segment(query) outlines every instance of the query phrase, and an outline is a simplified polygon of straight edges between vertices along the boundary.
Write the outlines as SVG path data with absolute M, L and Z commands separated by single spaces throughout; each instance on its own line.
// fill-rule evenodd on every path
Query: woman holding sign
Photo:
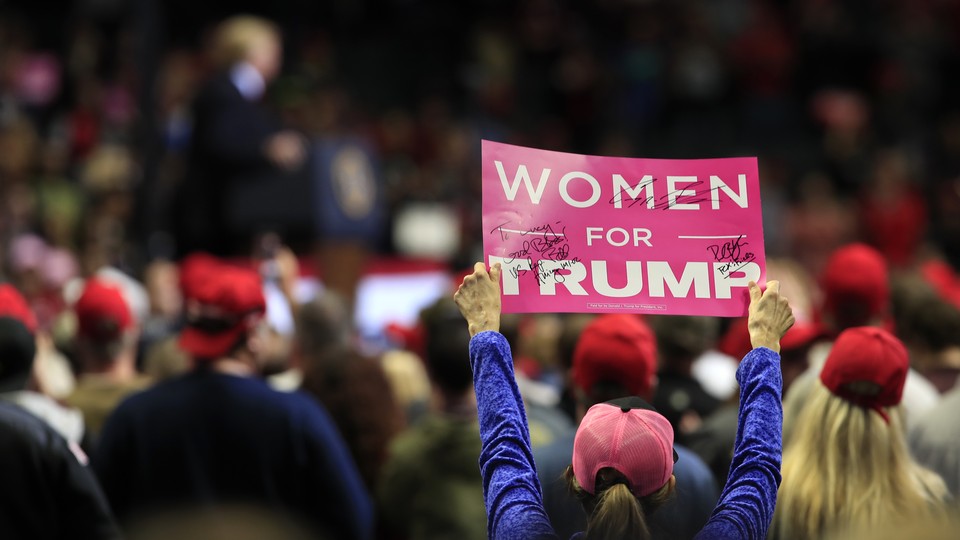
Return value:
M 474 273 L 466 277 L 454 297 L 467 322 L 471 337 L 470 349 L 482 442 L 480 461 L 487 510 L 489 538 L 556 538 L 545 512 L 530 445 L 529 432 L 520 395 L 513 374 L 511 352 L 505 338 L 498 333 L 500 314 L 500 265 L 496 265 L 488 272 L 482 263 L 477 263 Z M 673 489 L 673 431 L 668 421 L 636 398 L 624 398 L 590 407 L 577 432 L 569 476 L 589 516 L 587 530 L 574 538 L 593 539 L 650 538 L 646 516 L 669 498 Z M 779 340 L 794 322 L 789 305 L 779 294 L 779 284 L 771 281 L 765 293 L 751 281 L 748 325 L 753 349 L 743 360 L 736 374 L 741 388 L 739 428 L 729 477 L 715 511 L 697 538 L 763 539 L 773 516 L 780 473 L 782 418 Z

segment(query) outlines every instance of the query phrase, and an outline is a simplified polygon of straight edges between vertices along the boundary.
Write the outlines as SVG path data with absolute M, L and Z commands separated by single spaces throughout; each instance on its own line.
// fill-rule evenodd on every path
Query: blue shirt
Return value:
M 105 493 L 118 518 L 127 519 L 141 512 L 220 503 L 251 503 L 293 514 L 334 538 L 371 538 L 373 527 L 373 507 L 355 465 L 333 422 L 319 403 L 304 394 L 272 391 L 262 380 L 198 369 L 135 395 L 122 402 L 106 422 L 93 464 Z
M 477 399 L 482 444 L 480 462 L 488 521 L 488 536 L 492 539 L 557 538 L 544 508 L 540 483 L 536 472 L 523 405 L 513 375 L 513 364 L 509 347 L 504 337 L 497 332 L 482 332 L 473 337 L 469 346 Z M 702 539 L 725 538 L 760 540 L 765 538 L 773 514 L 780 477 L 782 421 L 781 390 L 782 386 L 778 355 L 769 349 L 759 348 L 749 352 L 737 370 L 737 379 L 741 386 L 741 409 L 732 465 L 719 501 L 709 520 L 697 537 Z

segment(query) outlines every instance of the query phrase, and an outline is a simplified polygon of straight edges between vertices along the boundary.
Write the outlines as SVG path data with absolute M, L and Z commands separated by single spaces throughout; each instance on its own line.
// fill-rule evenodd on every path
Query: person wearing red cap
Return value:
M 771 538 L 785 540 L 817 538 L 887 523 L 894 524 L 931 516 L 947 494 L 943 482 L 936 474 L 919 466 L 911 457 L 904 439 L 903 412 L 900 406 L 909 364 L 907 351 L 901 342 L 884 329 L 856 326 L 841 333 L 834 344 L 804 408 L 798 417 L 784 453 L 783 475 Z
M 87 464 L 87 458 L 75 441 L 69 441 L 50 425 L 49 408 L 56 404 L 52 401 L 41 410 L 35 406 L 47 397 L 36 393 L 31 400 L 9 399 L 11 394 L 24 396 L 36 352 L 35 335 L 37 324 L 35 317 L 20 294 L 7 283 L 0 286 L 0 390 L 6 399 L 0 399 L 0 481 L 0 538 L 78 538 L 101 539 L 118 538 L 119 534 L 103 494 Z
M 820 280 L 823 297 L 820 315 L 822 330 L 827 339 L 819 341 L 812 346 L 809 355 L 809 369 L 795 379 L 785 397 L 785 431 L 789 434 L 794 419 L 807 403 L 807 397 L 829 353 L 833 339 L 846 329 L 860 326 L 889 327 L 890 309 L 890 291 L 888 267 L 881 254 L 875 249 L 864 244 L 854 243 L 843 246 L 832 253 L 826 264 Z M 939 395 L 935 387 L 922 375 L 913 369 L 908 369 L 902 401 L 906 414 L 907 425 L 911 426 L 939 401 Z
M 95 440 L 99 434 L 107 417 L 123 398 L 132 393 L 147 388 L 150 379 L 136 372 L 135 361 L 138 334 L 130 308 L 118 288 L 96 279 L 87 281 L 81 294 L 73 307 L 77 322 L 76 352 L 80 365 L 80 372 L 75 389 L 66 399 L 66 403 L 82 411 L 90 437 Z
M 626 395 L 638 396 L 632 407 L 651 407 L 648 403 L 657 390 L 658 344 L 654 333 L 644 320 L 633 314 L 609 314 L 596 317 L 582 330 L 574 348 L 571 373 L 572 391 L 576 401 L 576 418 L 581 421 L 592 406 Z M 719 496 L 717 486 L 708 467 L 692 451 L 675 443 L 673 448 L 679 459 L 673 466 L 678 494 L 651 516 L 649 527 L 653 539 L 685 540 L 693 538 L 709 519 Z M 568 537 L 586 527 L 587 517 L 579 500 L 571 494 L 565 474 L 575 452 L 576 428 L 546 447 L 534 447 L 534 456 L 540 481 L 544 489 L 544 505 L 552 525 L 559 536 Z
M 8 284 L 1 284 L 0 289 L 0 337 L 4 350 L 0 352 L 0 400 L 13 402 L 48 424 L 78 450 L 84 441 L 85 428 L 81 411 L 64 406 L 49 396 L 37 390 L 33 376 L 37 351 L 38 321 L 27 302 L 15 288 Z
M 480 466 L 483 479 L 490 538 L 557 538 L 544 509 L 522 403 L 513 374 L 511 354 L 505 339 L 498 331 L 500 312 L 500 265 L 496 265 L 488 272 L 483 263 L 477 263 L 473 274 L 465 278 L 455 296 L 472 336 L 470 347 L 482 442 Z M 672 426 L 661 415 L 637 405 L 633 399 L 596 404 L 585 415 L 576 437 L 571 475 L 590 517 L 586 530 L 578 539 L 650 538 L 646 515 L 675 488 Z M 787 299 L 779 297 L 779 283 L 772 281 L 763 293 L 755 283 L 750 283 L 750 330 L 754 349 L 742 360 L 737 374 L 741 387 L 741 418 L 730 475 L 715 511 L 697 538 L 764 539 L 774 510 L 779 480 L 781 429 L 779 340 L 794 321 Z
M 266 306 L 258 273 L 217 262 L 209 265 L 198 279 L 187 307 L 187 324 L 178 341 L 194 362 L 192 370 L 125 399 L 107 420 L 94 459 L 94 467 L 116 515 L 121 521 L 145 514 L 187 506 L 244 503 L 284 510 L 337 538 L 370 538 L 373 526 L 372 503 L 346 447 L 330 417 L 316 400 L 299 392 L 283 393 L 271 389 L 261 377 L 260 340 Z

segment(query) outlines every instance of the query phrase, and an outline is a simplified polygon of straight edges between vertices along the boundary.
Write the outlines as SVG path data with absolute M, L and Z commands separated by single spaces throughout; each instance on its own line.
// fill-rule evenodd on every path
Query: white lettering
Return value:
M 560 194 L 561 198 L 569 205 L 576 208 L 586 208 L 594 205 L 600 199 L 601 193 L 600 185 L 594 177 L 587 173 L 578 171 L 573 171 L 566 174 L 561 178 L 559 186 Z M 592 189 L 592 195 L 586 201 L 577 201 L 570 196 L 568 190 L 568 183 L 575 179 L 579 179 L 586 180 L 590 185 Z
M 633 243 L 635 247 L 638 247 L 640 242 L 643 242 L 648 247 L 652 247 L 650 240 L 652 234 L 650 230 L 645 228 L 633 228 L 634 237 L 634 241 Z
M 631 297 L 640 293 L 643 287 L 642 264 L 640 261 L 626 261 L 626 284 L 621 288 L 614 288 L 609 284 L 609 280 L 606 261 L 595 260 L 591 264 L 593 274 L 592 279 L 595 291 L 601 295 L 609 297 Z
M 662 261 L 651 261 L 647 263 L 648 287 L 650 297 L 665 297 L 665 285 L 670 291 L 672 297 L 679 298 L 686 298 L 693 284 L 696 298 L 709 298 L 709 270 L 706 262 L 687 262 L 679 280 L 675 276 L 668 262 Z
M 608 231 L 606 236 L 607 242 L 616 247 L 621 247 L 625 245 L 629 240 L 629 236 L 626 230 L 622 228 L 616 227 L 609 230 Z M 612 238 L 614 233 L 617 233 L 622 236 L 622 241 L 616 241 Z
M 700 203 L 677 203 L 678 197 L 691 197 L 696 196 L 696 192 L 691 189 L 677 189 L 677 183 L 691 184 L 697 182 L 697 176 L 667 176 L 668 204 L 669 208 L 680 210 L 700 210 Z
M 614 208 L 622 208 L 623 190 L 635 201 L 640 195 L 641 191 L 645 191 L 645 197 L 648 209 L 653 209 L 655 203 L 653 191 L 653 179 L 652 175 L 644 175 L 634 188 L 629 185 L 622 175 L 617 174 L 613 174 Z
M 736 266 L 731 272 L 730 267 L 731 263 L 719 263 L 715 262 L 713 265 L 713 270 L 715 286 L 715 298 L 720 299 L 731 299 L 731 289 L 734 287 L 741 287 L 746 288 L 749 281 L 757 281 L 760 277 L 760 268 L 757 263 L 751 262 Z M 744 274 L 739 277 L 732 277 L 733 273 Z
M 612 298 L 624 298 L 637 296 L 642 293 L 645 280 L 649 298 L 664 298 L 668 294 L 674 298 L 688 298 L 692 287 L 695 298 L 704 299 L 712 297 L 723 300 L 732 298 L 732 289 L 737 288 L 745 289 L 749 281 L 757 281 L 761 275 L 758 263 L 750 262 L 736 266 L 731 272 L 729 263 L 713 263 L 713 291 L 710 290 L 710 262 L 688 261 L 678 279 L 668 261 L 646 261 L 646 278 L 642 261 L 624 261 L 626 282 L 619 288 L 611 285 L 607 260 L 594 260 L 589 264 L 593 291 L 589 293 L 582 284 L 588 277 L 586 264 L 578 261 L 540 259 L 532 269 L 529 259 L 514 259 L 508 264 L 503 257 L 489 256 L 489 265 L 502 264 L 502 291 L 505 296 L 515 296 L 520 294 L 520 283 L 525 280 L 532 284 L 535 280 L 539 282 L 539 293 L 543 296 L 556 296 L 558 285 L 564 286 L 571 295 L 587 296 L 593 292 L 600 296 Z
M 505 195 L 509 201 L 514 201 L 518 191 L 521 181 L 524 185 L 533 204 L 539 204 L 541 198 L 549 176 L 552 171 L 548 168 L 544 168 L 541 174 L 539 182 L 535 190 L 532 186 L 529 174 L 526 166 L 521 164 L 519 166 L 512 185 L 508 185 L 508 183 L 502 162 L 494 161 Z
M 602 238 L 602 234 L 593 234 L 596 233 L 602 233 L 603 230 L 602 227 L 586 227 L 587 243 L 588 246 L 593 246 L 592 242 L 594 239 L 598 239 Z
M 489 263 L 490 267 L 500 262 L 501 266 L 502 290 L 504 295 L 519 295 L 519 279 L 522 271 L 530 271 L 532 268 L 529 260 L 525 259 L 512 259 L 510 263 L 506 263 L 507 259 L 501 257 L 489 256 Z
M 608 230 L 605 235 L 606 242 L 611 245 L 617 247 L 623 247 L 629 240 L 630 236 L 626 229 L 615 227 Z M 648 247 L 652 247 L 650 240 L 652 233 L 648 228 L 632 228 L 633 247 L 638 247 L 642 243 Z M 588 246 L 593 246 L 593 241 L 604 238 L 603 227 L 586 227 L 586 237 Z M 615 240 L 614 235 L 620 236 L 621 240 Z
M 586 278 L 586 267 L 581 262 L 564 260 L 556 261 L 542 259 L 537 262 L 540 285 L 540 295 L 551 296 L 556 294 L 556 283 L 563 284 L 572 295 L 588 295 L 587 291 L 579 283 Z
M 725 183 L 721 180 L 719 176 L 713 175 L 710 176 L 711 204 L 712 209 L 719 210 L 719 192 L 722 191 L 734 202 L 741 208 L 748 208 L 748 203 L 746 185 L 746 174 L 738 174 L 738 185 L 739 191 L 735 192 Z

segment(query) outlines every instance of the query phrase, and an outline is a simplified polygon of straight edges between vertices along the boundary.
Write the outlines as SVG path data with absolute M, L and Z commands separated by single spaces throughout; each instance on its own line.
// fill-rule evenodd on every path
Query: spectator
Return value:
M 442 298 L 421 313 L 426 342 L 425 359 L 428 374 L 434 388 L 436 408 L 393 442 L 380 486 L 379 500 L 388 534 L 410 539 L 454 538 L 466 540 L 487 538 L 481 477 L 476 465 L 480 452 L 480 439 L 467 350 L 469 339 L 452 301 Z
M 146 388 L 150 380 L 136 371 L 135 362 L 136 346 L 139 333 L 130 310 L 119 290 L 113 286 L 93 279 L 87 281 L 81 295 L 74 306 L 77 322 L 76 350 L 80 366 L 77 384 L 73 392 L 66 400 L 69 405 L 82 411 L 89 435 L 94 440 L 98 437 L 106 419 L 116 406 L 128 395 Z
M 942 479 L 913 461 L 905 443 L 901 402 L 909 364 L 907 351 L 901 342 L 884 330 L 870 327 L 856 327 L 843 331 L 834 344 L 819 376 L 806 398 L 806 405 L 797 418 L 784 454 L 782 483 L 770 538 L 781 540 L 819 538 L 824 535 L 886 524 L 895 524 L 930 515 L 947 494 Z
M 930 284 L 917 276 L 907 275 L 893 281 L 892 312 L 897 334 L 910 353 L 911 365 L 934 385 L 942 395 L 956 385 L 960 371 L 960 307 L 943 298 L 941 293 L 933 289 Z
M 917 461 L 938 473 L 944 481 L 954 499 L 960 499 L 960 424 L 957 420 L 960 409 L 960 384 L 951 391 L 944 395 L 942 400 L 920 420 L 910 434 L 910 448 Z
M 455 296 L 471 335 L 470 351 L 482 438 L 480 466 L 483 473 L 489 537 L 557 538 L 544 511 L 520 396 L 512 375 L 512 361 L 505 339 L 498 333 L 500 310 L 500 265 L 488 272 L 482 263 L 477 263 L 473 274 L 466 277 Z M 672 430 L 664 417 L 652 411 L 635 407 L 635 398 L 592 406 L 578 429 L 572 466 L 567 475 L 590 515 L 584 538 L 649 538 L 648 515 L 674 490 Z M 779 284 L 771 281 L 766 293 L 750 282 L 750 331 L 755 349 L 745 357 L 737 372 L 742 391 L 742 418 L 733 466 L 719 504 L 710 520 L 697 537 L 764 539 L 773 513 L 779 481 L 780 433 L 780 380 L 777 357 L 778 341 L 794 321 L 787 301 L 778 294 Z
M 30 389 L 35 358 L 37 353 L 36 337 L 37 327 L 37 320 L 21 295 L 10 284 L 1 284 L 0 289 L 0 332 L 8 342 L 4 347 L 9 347 L 0 358 L 0 400 L 15 403 L 44 421 L 71 444 L 80 445 L 85 434 L 83 417 L 80 411 L 62 406 L 58 402 L 46 395 Z
M 847 329 L 859 326 L 883 327 L 889 325 L 890 311 L 890 288 L 887 264 L 875 249 L 863 244 L 856 243 L 841 247 L 831 254 L 821 277 L 823 296 L 821 311 L 821 323 L 827 339 L 816 344 L 810 349 L 809 369 L 794 381 L 784 404 L 786 422 L 785 431 L 788 435 L 792 428 L 791 419 L 806 405 L 806 397 L 823 365 L 832 345 L 830 339 Z M 903 405 L 906 412 L 907 425 L 911 426 L 937 403 L 939 396 L 936 388 L 919 373 L 909 368 L 903 393 Z
M 184 254 L 199 250 L 225 255 L 251 252 L 251 246 L 241 233 L 231 228 L 228 207 L 231 194 L 240 182 L 261 182 L 275 180 L 280 171 L 298 169 L 306 158 L 306 147 L 303 138 L 295 132 L 286 130 L 257 103 L 263 97 L 267 87 L 281 72 L 282 46 L 279 28 L 267 20 L 242 14 L 223 21 L 216 29 L 211 52 L 217 72 L 200 91 L 193 105 L 193 128 L 188 171 L 176 195 L 174 229 L 179 253 Z
M 713 346 L 718 338 L 718 320 L 711 317 L 679 316 L 657 316 L 648 318 L 656 337 L 659 362 L 657 390 L 652 403 L 671 423 L 678 440 L 683 443 L 689 434 L 696 430 L 705 418 L 718 408 L 720 402 L 706 391 L 693 374 L 693 363 Z
M 633 395 L 649 401 L 656 391 L 656 369 L 658 344 L 653 333 L 644 321 L 635 315 L 600 315 L 584 328 L 573 352 L 572 393 L 577 398 L 577 419 L 579 424 L 591 406 L 622 396 Z M 674 466 L 677 494 L 650 518 L 649 529 L 653 538 L 692 539 L 708 520 L 718 499 L 718 489 L 709 469 L 693 452 L 678 444 L 673 445 L 679 459 Z M 533 447 L 541 484 L 544 488 L 544 507 L 558 536 L 566 538 L 586 527 L 588 519 L 579 501 L 571 494 L 563 474 L 574 456 L 576 428 L 544 448 Z
M 0 489 L 0 535 L 4 538 L 101 540 L 121 538 L 103 494 L 93 474 L 86 466 L 86 456 L 73 444 L 68 442 L 44 422 L 16 406 L 0 401 L 0 475 L 3 479 Z M 3 317 L 0 347 L 5 357 L 14 345 L 10 340 L 15 335 L 20 347 L 29 348 L 32 344 L 32 338 L 25 326 Z M 20 324 L 18 329 L 11 328 L 9 323 Z
M 154 511 L 227 502 L 257 504 L 285 510 L 312 524 L 318 530 L 339 538 L 370 538 L 373 521 L 372 508 L 354 463 L 323 407 L 301 393 L 282 393 L 271 390 L 260 377 L 259 337 L 266 305 L 257 273 L 209 261 L 191 283 L 187 323 L 179 342 L 195 363 L 191 371 L 127 399 L 113 413 L 105 425 L 94 464 L 106 494 L 118 518 L 125 521 Z
M 318 399 L 330 413 L 353 456 L 366 486 L 372 493 L 376 490 L 388 452 L 389 443 L 403 427 L 403 413 L 393 394 L 389 381 L 378 359 L 364 356 L 354 350 L 343 302 L 333 299 L 333 293 L 327 293 L 298 308 L 295 351 L 304 372 L 302 390 Z

